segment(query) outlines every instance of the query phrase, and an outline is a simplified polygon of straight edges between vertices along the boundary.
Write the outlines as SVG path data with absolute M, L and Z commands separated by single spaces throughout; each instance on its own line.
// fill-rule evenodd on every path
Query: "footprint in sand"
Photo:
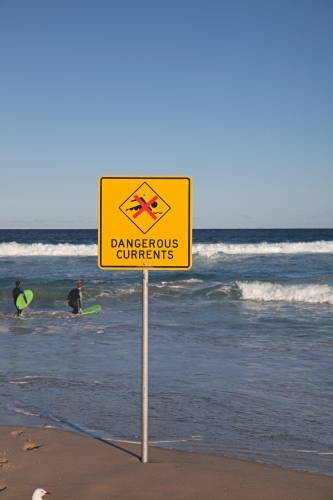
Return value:
M 21 434 L 24 432 L 19 430 L 15 430 L 11 432 L 11 434 L 13 437 L 17 437 L 21 435 Z
M 41 446 L 34 441 L 33 442 L 30 438 L 28 439 L 27 439 L 25 444 L 24 445 L 23 449 L 26 450 L 31 450 L 36 449 Z

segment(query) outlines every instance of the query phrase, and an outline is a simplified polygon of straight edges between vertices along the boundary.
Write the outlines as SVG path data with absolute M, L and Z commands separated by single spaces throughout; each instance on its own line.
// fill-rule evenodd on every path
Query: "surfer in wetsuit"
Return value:
M 15 284 L 16 285 L 14 289 L 12 290 L 12 294 L 14 299 L 14 303 L 17 310 L 16 316 L 20 316 L 22 312 L 22 310 L 17 308 L 16 303 L 17 299 L 19 296 L 19 295 L 23 294 L 24 299 L 27 304 L 28 302 L 23 289 L 20 286 L 20 281 L 16 281 Z
M 82 312 L 82 294 L 81 290 L 83 285 L 79 282 L 77 286 L 77 288 L 72 289 L 69 293 L 67 298 L 66 307 L 72 307 L 73 309 L 72 314 L 77 314 Z

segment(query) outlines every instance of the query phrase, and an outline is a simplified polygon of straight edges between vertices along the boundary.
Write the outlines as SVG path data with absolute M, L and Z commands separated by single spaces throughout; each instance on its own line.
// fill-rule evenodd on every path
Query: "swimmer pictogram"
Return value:
M 162 219 L 171 208 L 166 201 L 162 199 L 160 195 L 153 190 L 145 181 L 141 186 L 125 200 L 119 208 L 124 214 L 130 220 L 145 234 L 158 222 Z

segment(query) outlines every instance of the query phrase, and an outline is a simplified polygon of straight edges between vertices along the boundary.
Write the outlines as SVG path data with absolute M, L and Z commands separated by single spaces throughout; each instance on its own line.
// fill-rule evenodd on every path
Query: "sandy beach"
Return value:
M 216 499 L 243 500 L 333 500 L 333 477 L 296 471 L 229 458 L 149 447 L 149 463 L 143 464 L 140 460 L 140 445 L 105 441 L 54 429 L 5 426 L 0 426 L 0 456 L 1 460 L 0 475 L 0 483 L 7 488 L 0 490 L 0 500 L 30 499 L 35 488 L 42 487 L 52 493 L 49 498 L 63 500 L 91 500 L 91 498 L 153 500 L 157 499 L 212 500 Z M 23 450 L 28 440 L 40 446 L 35 450 Z M 12 436 L 12 431 L 23 431 L 19 436 Z

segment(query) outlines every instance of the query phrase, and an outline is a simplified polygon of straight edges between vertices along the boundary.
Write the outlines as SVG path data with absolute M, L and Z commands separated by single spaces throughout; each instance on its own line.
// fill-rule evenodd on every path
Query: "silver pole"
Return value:
M 148 270 L 144 269 L 142 272 L 142 463 L 148 463 Z

